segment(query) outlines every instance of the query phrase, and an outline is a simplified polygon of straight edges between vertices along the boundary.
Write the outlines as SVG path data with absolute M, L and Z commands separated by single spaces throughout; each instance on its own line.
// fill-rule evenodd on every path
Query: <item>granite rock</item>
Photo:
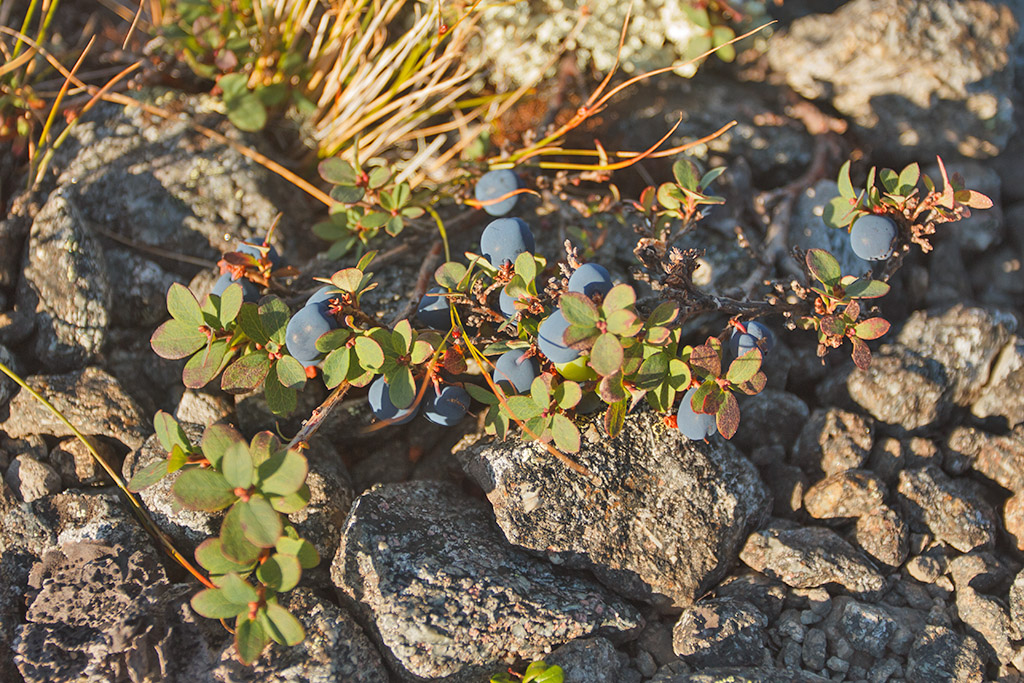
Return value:
M 815 409 L 804 425 L 793 447 L 792 462 L 811 475 L 823 472 L 827 475 L 861 467 L 866 461 L 871 451 L 874 432 L 872 421 L 854 413 L 836 408 Z
M 989 504 L 963 480 L 950 478 L 935 466 L 925 467 L 901 472 L 898 487 L 898 495 L 900 504 L 913 528 L 926 529 L 938 539 L 963 552 L 991 546 L 995 538 L 995 516 Z
M 768 625 L 768 618 L 751 604 L 745 601 L 732 598 L 714 598 L 698 602 L 684 609 L 673 631 L 673 643 L 675 651 L 689 664 L 699 669 L 725 661 L 738 666 L 755 666 L 764 664 L 768 654 L 765 629 Z

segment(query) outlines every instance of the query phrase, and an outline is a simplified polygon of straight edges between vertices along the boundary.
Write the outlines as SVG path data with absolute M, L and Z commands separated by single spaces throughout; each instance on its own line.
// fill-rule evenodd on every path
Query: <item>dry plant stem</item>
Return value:
M 99 453 L 84 435 L 56 407 L 29 385 L 19 376 L 0 361 L 0 371 L 9 377 L 41 404 L 70 429 L 76 438 L 83 443 L 91 455 L 112 480 L 126 498 L 142 525 L 170 556 L 207 588 L 216 587 L 200 571 L 177 550 L 170 539 L 160 530 L 149 516 L 142 504 L 128 488 L 123 479 Z
M 320 427 L 323 422 L 342 400 L 350 387 L 349 382 L 343 382 L 337 386 L 319 406 L 313 410 L 310 417 L 303 425 L 300 430 L 288 444 L 287 449 L 300 448 L 308 444 L 308 442 Z

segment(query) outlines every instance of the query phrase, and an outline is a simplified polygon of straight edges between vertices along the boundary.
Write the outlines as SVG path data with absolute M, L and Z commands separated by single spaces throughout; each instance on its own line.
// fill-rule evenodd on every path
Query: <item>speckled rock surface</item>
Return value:
M 885 586 L 885 580 L 869 559 L 831 530 L 819 527 L 807 527 L 788 529 L 777 526 L 771 526 L 750 535 L 739 558 L 751 568 L 766 574 L 796 588 L 811 588 L 835 583 L 854 594 L 869 596 L 877 595 Z
M 607 439 L 597 423 L 584 428 L 584 446 L 573 458 L 601 479 L 597 485 L 569 471 L 541 447 L 512 440 L 477 445 L 461 456 L 467 470 L 487 493 L 499 525 L 511 543 L 541 552 L 561 564 L 589 569 L 610 587 L 631 598 L 687 605 L 723 576 L 749 531 L 760 523 L 769 510 L 770 498 L 753 465 L 728 444 L 718 438 L 707 444 L 685 440 L 677 431 L 667 429 L 653 412 L 639 412 L 627 416 L 622 434 L 615 440 Z
M 436 482 L 377 485 L 356 500 L 330 573 L 335 584 L 373 628 L 373 636 L 382 646 L 386 660 L 400 680 L 413 681 L 417 677 L 474 683 L 518 658 L 532 660 L 560 643 L 590 635 L 605 635 L 621 641 L 638 631 L 643 622 L 636 610 L 592 581 L 557 573 L 552 566 L 507 545 L 484 504 L 462 496 L 453 486 Z
M 905 675 L 907 680 L 933 681 L 944 683 L 980 683 L 985 680 L 984 662 L 980 654 L 977 641 L 972 637 L 959 635 L 947 627 L 928 625 L 914 643 L 909 655 L 907 670 Z
M 349 613 L 305 588 L 299 587 L 287 593 L 281 601 L 302 623 L 306 634 L 305 640 L 297 646 L 287 647 L 271 644 L 267 653 L 251 666 L 245 666 L 239 662 L 233 644 L 227 643 L 218 657 L 219 663 L 212 672 L 212 680 L 218 683 L 292 683 L 298 681 L 305 683 L 388 683 L 389 678 L 380 656 L 363 630 Z
M 26 382 L 35 390 L 41 393 L 84 434 L 109 436 L 132 448 L 139 448 L 149 431 L 149 422 L 143 418 L 135 401 L 125 393 L 116 379 L 102 369 L 92 367 L 62 375 L 37 375 L 26 378 Z M 9 416 L 0 426 L 10 436 L 16 438 L 33 434 L 43 434 L 61 437 L 74 435 L 68 427 L 25 391 L 21 390 L 9 403 Z
M 806 403 L 796 395 L 776 389 L 766 389 L 760 393 L 751 397 L 743 403 L 740 425 L 732 441 L 744 453 L 751 453 L 758 448 L 777 445 L 788 451 L 796 440 L 803 426 L 809 418 L 810 411 Z
M 979 392 L 976 400 L 971 406 L 971 413 L 980 418 L 994 417 L 1005 418 L 1010 427 L 1024 423 L 1024 341 L 1016 337 L 1004 347 L 993 364 L 988 384 Z
M 82 368 L 99 352 L 107 338 L 112 292 L 102 246 L 96 236 L 84 221 L 76 202 L 68 193 L 53 192 L 34 220 L 26 248 L 23 276 L 19 281 L 16 296 L 19 310 L 34 312 L 36 317 L 36 336 L 32 348 L 35 358 L 51 372 L 66 372 Z
M 792 462 L 811 474 L 823 473 L 830 475 L 847 470 L 859 468 L 867 459 L 872 447 L 874 433 L 873 422 L 860 415 L 836 408 L 815 410 L 803 426 L 792 452 Z
M 767 655 L 765 630 L 769 619 L 753 605 L 745 601 L 732 598 L 714 598 L 701 601 L 684 609 L 673 631 L 673 644 L 675 652 L 693 667 L 702 668 L 726 662 L 739 666 L 756 666 L 764 664 Z
M 853 0 L 834 13 L 809 16 L 796 20 L 785 34 L 774 40 L 768 53 L 769 63 L 798 92 L 811 99 L 827 98 L 834 107 L 859 125 L 879 154 L 904 162 L 938 155 L 993 156 L 1005 145 L 1012 130 L 1013 53 L 1017 39 L 1017 24 L 1010 9 L 992 2 L 943 0 L 934 2 L 919 0 Z M 966 30 L 972 39 L 963 38 Z
M 40 461 L 28 455 L 19 455 L 11 461 L 3 478 L 7 484 L 18 496 L 22 501 L 29 502 L 60 492 L 64 486 L 60 476 L 49 464 Z
M 994 541 L 995 524 L 994 513 L 988 503 L 963 480 L 951 479 L 934 465 L 902 472 L 899 479 L 898 494 L 900 504 L 912 526 L 930 531 L 935 537 L 962 552 L 990 546 Z
M 947 438 L 944 446 L 945 450 L 967 459 L 972 469 L 1012 492 L 1024 491 L 1024 428 L 1020 427 L 1005 435 L 995 435 L 970 427 L 961 426 L 953 429 Z
M 845 386 L 851 399 L 888 430 L 901 435 L 931 425 L 942 423 L 950 413 L 948 372 L 938 361 L 918 354 L 909 349 L 896 345 L 884 345 L 878 353 L 873 354 L 870 367 L 866 370 L 855 369 L 846 377 Z
M 909 529 L 902 515 L 897 511 L 885 505 L 880 505 L 857 519 L 854 534 L 854 539 L 857 545 L 876 561 L 881 569 L 896 569 L 906 560 L 909 550 Z
M 611 641 L 604 637 L 579 638 L 560 647 L 543 659 L 548 666 L 558 666 L 562 668 L 564 676 L 563 683 L 619 683 L 622 679 L 621 674 L 624 657 L 620 655 Z
M 76 438 L 69 438 L 61 441 L 49 452 L 48 460 L 57 471 L 66 487 L 73 488 L 88 486 L 100 486 L 113 485 L 112 481 L 84 444 Z M 95 450 L 116 471 L 120 470 L 122 459 L 107 443 L 94 437 L 87 437 Z
M 812 485 L 804 495 L 804 507 L 811 516 L 817 519 L 827 519 L 841 517 L 861 517 L 880 506 L 888 494 L 884 483 L 870 472 L 861 470 L 846 470 L 832 475 Z

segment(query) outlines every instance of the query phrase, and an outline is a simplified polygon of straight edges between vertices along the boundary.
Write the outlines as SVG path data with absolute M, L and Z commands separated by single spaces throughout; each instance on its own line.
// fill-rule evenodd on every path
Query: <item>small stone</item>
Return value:
M 739 599 L 751 603 L 772 620 L 779 616 L 782 611 L 787 592 L 787 587 L 779 581 L 769 578 L 763 574 L 738 567 L 733 569 L 730 575 L 715 588 L 715 597 Z
M 764 630 L 768 623 L 767 618 L 750 603 L 730 598 L 711 598 L 685 608 L 673 631 L 673 648 L 688 664 L 700 668 L 726 662 L 741 666 L 754 666 L 763 663 L 767 653 Z
M 641 648 L 652 655 L 660 668 L 672 662 L 680 661 L 674 651 L 672 643 L 672 632 L 674 625 L 674 621 L 662 620 L 652 620 L 644 628 L 638 638 L 638 643 Z
M 1003 512 L 1003 521 L 1006 530 L 1016 543 L 1017 548 L 1024 551 L 1024 491 L 1015 494 L 1008 499 L 1004 505 Z
M 832 639 L 832 650 L 835 656 L 844 661 L 847 661 L 854 655 L 855 651 L 852 646 L 846 638 L 841 636 L 837 636 Z
M 972 469 L 1012 492 L 1024 491 L 1024 427 L 1019 426 L 1006 436 L 1000 436 L 989 434 L 973 427 L 959 426 L 954 429 L 947 438 L 944 448 L 950 455 L 957 455 L 964 459 Z
M 1004 417 L 1011 428 L 1024 423 L 1024 340 L 1017 337 L 1005 346 L 993 364 L 989 381 L 979 393 L 977 398 L 971 406 L 971 413 L 979 418 Z
M 802 588 L 816 587 L 835 582 L 855 594 L 873 594 L 884 588 L 885 579 L 864 556 L 831 530 L 818 527 L 787 529 L 769 526 L 750 535 L 740 555 L 740 559 L 753 569 L 774 577 L 791 586 Z
M 800 668 L 802 663 L 802 646 L 793 640 L 788 640 L 784 642 L 776 661 L 783 666 L 793 669 Z
M 761 478 L 766 484 L 773 498 L 773 516 L 784 518 L 789 518 L 803 507 L 804 493 L 807 487 L 807 478 L 803 471 L 800 467 L 782 462 L 775 461 L 760 467 Z
M 18 347 L 31 336 L 35 329 L 35 318 L 33 314 L 25 311 L 14 310 L 0 313 L 0 345 L 12 348 Z
M 950 410 L 946 370 L 939 362 L 899 345 L 883 345 L 877 353 L 873 354 L 871 364 L 866 370 L 854 369 L 847 378 L 846 385 L 850 398 L 876 420 L 889 426 L 889 430 L 901 435 L 944 421 Z
M 856 650 L 865 652 L 875 658 L 879 658 L 884 654 L 886 647 L 897 629 L 897 623 L 887 611 L 876 605 L 869 605 L 854 601 L 846 603 L 839 622 L 845 637 Z
M 802 653 L 802 660 L 805 667 L 812 671 L 819 671 L 824 668 L 827 656 L 826 645 L 827 647 L 827 639 L 824 630 L 817 628 L 812 628 L 808 630 L 803 642 Z
M 623 667 L 619 655 L 614 646 L 607 638 L 599 637 L 575 639 L 555 650 L 549 655 L 542 657 L 548 666 L 560 666 L 564 674 L 564 683 L 617 683 L 628 680 L 626 673 L 622 671 Z M 657 671 L 652 659 L 650 665 L 652 671 Z
M 50 466 L 27 455 L 18 455 L 10 464 L 5 475 L 4 479 L 8 486 L 25 502 L 31 502 L 58 493 L 63 490 L 63 486 L 60 475 Z
M 839 673 L 844 673 L 848 671 L 850 667 L 850 663 L 836 656 L 832 656 L 827 661 L 827 667 L 832 671 Z
M 945 573 L 947 569 L 947 561 L 944 553 L 940 550 L 936 549 L 936 551 L 923 555 L 913 557 L 907 562 L 906 567 L 910 576 L 923 583 L 928 584 L 932 583 Z
M 1018 630 L 1024 634 L 1024 570 L 1021 570 L 1017 575 L 1009 591 L 1008 597 L 1011 617 Z
M 898 490 L 902 508 L 912 524 L 927 527 L 937 539 L 947 543 L 963 553 L 973 549 L 993 545 L 995 532 L 994 514 L 987 502 L 967 487 L 962 480 L 952 480 L 935 466 L 900 472 Z
M 766 389 L 760 393 L 751 397 L 744 403 L 743 418 L 734 439 L 735 444 L 745 453 L 749 453 L 757 447 L 777 445 L 788 451 L 792 446 L 800 432 L 802 426 L 807 420 L 810 414 L 807 404 L 796 395 L 776 389 Z
M 846 470 L 829 476 L 810 487 L 804 497 L 804 506 L 810 516 L 819 519 L 826 519 L 852 517 L 860 517 L 881 506 L 887 495 L 887 490 L 881 479 L 864 470 Z
M 63 440 L 49 453 L 49 460 L 56 469 L 66 486 L 72 487 L 113 485 L 113 481 L 84 444 L 76 438 Z M 86 437 L 102 459 L 110 465 L 116 473 L 121 470 L 122 461 L 108 444 L 94 437 Z
M 0 437 L 0 447 L 12 458 L 21 455 L 26 455 L 40 461 L 44 461 L 48 458 L 49 448 L 42 436 L 31 434 L 20 438 Z
M 222 421 L 228 421 L 234 412 L 233 402 L 222 397 L 187 389 L 183 394 L 174 412 L 174 417 L 181 422 L 189 422 L 206 426 Z
M 873 443 L 873 426 L 871 421 L 853 413 L 836 408 L 815 410 L 804 426 L 793 448 L 792 461 L 810 474 L 822 471 L 827 475 L 858 468 L 866 462 Z
M 858 519 L 855 528 L 855 538 L 858 546 L 871 556 L 887 567 L 894 569 L 903 564 L 909 553 L 909 531 L 900 514 L 885 505 L 879 505 Z
M 781 636 L 791 639 L 798 643 L 803 643 L 808 629 L 800 622 L 798 613 L 794 610 L 790 609 L 783 613 L 776 626 L 776 629 Z
M 0 373 L 0 410 L 3 410 L 12 397 L 16 394 L 19 388 L 16 382 L 4 373 Z M 4 346 L 0 345 L 0 361 L 15 373 L 19 373 L 19 366 L 13 354 Z
M 633 660 L 634 665 L 644 678 L 649 678 L 653 677 L 657 670 L 657 664 L 651 655 L 646 651 L 641 649 L 637 653 Z
M 980 683 L 985 680 L 985 669 L 977 641 L 972 637 L 959 635 L 947 627 L 928 625 L 914 643 L 909 654 L 905 676 L 907 681 L 920 681 L 958 683 Z
M 877 662 L 869 671 L 867 675 L 867 679 L 869 683 L 885 683 L 892 678 L 896 678 L 901 676 L 903 669 L 899 661 L 893 658 L 886 658 Z
M 882 437 L 876 441 L 869 460 L 869 466 L 871 470 L 889 484 L 895 484 L 900 471 L 929 464 L 936 464 L 940 454 L 938 449 L 930 440 L 920 437 L 912 437 L 908 440 L 901 440 L 890 437 Z
M 958 590 L 962 587 L 970 587 L 981 592 L 992 593 L 1001 592 L 1013 577 L 1008 565 L 998 555 L 985 551 L 976 551 L 955 557 L 948 562 L 947 572 L 952 578 Z

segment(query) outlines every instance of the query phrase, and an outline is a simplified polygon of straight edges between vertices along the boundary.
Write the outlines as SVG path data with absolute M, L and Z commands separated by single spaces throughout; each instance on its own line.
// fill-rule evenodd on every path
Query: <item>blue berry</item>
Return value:
M 338 327 L 337 321 L 328 313 L 326 301 L 318 304 L 308 305 L 299 310 L 290 320 L 286 329 L 286 344 L 289 354 L 301 362 L 309 363 L 319 360 L 322 355 L 315 347 L 316 340 L 324 334 Z
M 495 363 L 493 375 L 494 380 L 508 392 L 510 387 L 517 393 L 525 393 L 529 391 L 533 381 L 539 374 L 540 369 L 537 361 L 534 357 L 524 358 L 526 351 L 521 349 L 513 349 L 502 354 Z
M 509 318 L 517 313 L 514 305 L 515 299 L 502 288 L 499 295 L 499 308 L 502 314 Z
M 262 256 L 258 247 L 262 247 L 262 242 L 258 245 L 243 242 L 239 242 L 236 248 L 236 251 L 253 256 L 258 259 Z M 272 269 L 276 269 L 281 266 L 282 260 L 276 249 L 272 246 L 269 247 L 268 258 L 271 264 Z
M 596 293 L 604 296 L 613 286 L 609 272 L 603 266 L 593 263 L 582 264 L 571 276 L 568 283 L 568 291 L 582 293 L 589 297 Z
M 401 410 L 395 407 L 389 396 L 389 386 L 383 376 L 379 376 L 370 386 L 368 393 L 368 401 L 374 416 L 379 420 L 386 420 L 393 424 L 403 424 L 408 422 L 416 416 L 419 405 L 415 402 L 407 408 Z
M 565 363 L 573 361 L 580 355 L 579 351 L 565 346 L 564 341 L 564 334 L 570 325 L 560 310 L 556 311 L 542 322 L 538 329 L 537 343 L 540 350 L 546 357 L 554 363 Z
M 417 315 L 422 323 L 430 328 L 438 330 L 449 330 L 451 326 L 450 301 L 445 295 L 447 290 L 436 286 L 427 290 L 426 294 L 420 300 L 417 311 Z
M 775 342 L 774 335 L 768 327 L 759 321 L 751 321 L 744 324 L 747 332 L 742 332 L 737 328 L 733 329 L 729 342 L 729 349 L 733 358 L 738 358 L 756 347 L 761 349 L 762 357 L 766 356 L 773 349 Z
M 222 296 L 224 292 L 230 284 L 237 283 L 241 285 L 243 293 L 243 301 L 254 303 L 258 302 L 260 298 L 260 292 L 258 287 L 248 279 L 243 277 L 236 280 L 232 279 L 230 273 L 223 273 L 215 283 L 210 293 L 219 297 Z
M 893 253 L 893 244 L 897 235 L 897 226 L 893 220 L 884 216 L 869 214 L 859 218 L 853 223 L 850 234 L 850 243 L 855 254 L 862 259 L 870 261 L 876 261 L 888 259 Z
M 451 385 L 441 387 L 440 393 L 435 393 L 433 387 L 429 388 L 424 403 L 424 415 L 426 419 L 438 425 L 450 427 L 458 423 L 466 414 L 470 405 L 470 396 L 462 387 Z
M 499 218 L 486 226 L 481 236 L 480 249 L 483 256 L 496 268 L 507 262 L 514 262 L 517 256 L 522 253 L 534 253 L 535 243 L 531 230 L 526 222 L 518 218 Z
M 483 204 L 484 211 L 493 216 L 499 217 L 504 216 L 513 210 L 519 198 L 518 194 L 512 195 L 493 203 L 486 203 L 504 196 L 518 189 L 522 186 L 518 175 L 512 169 L 500 169 L 484 173 L 478 181 L 474 190 L 475 199 Z
M 712 436 L 717 433 L 716 416 L 708 414 L 695 412 L 692 407 L 692 397 L 699 387 L 692 387 L 683 396 L 677 412 L 677 428 L 687 438 L 694 441 L 703 440 Z
M 305 305 L 307 306 L 320 304 L 339 297 L 340 293 L 337 288 L 332 285 L 325 285 L 312 294 L 307 300 Z

